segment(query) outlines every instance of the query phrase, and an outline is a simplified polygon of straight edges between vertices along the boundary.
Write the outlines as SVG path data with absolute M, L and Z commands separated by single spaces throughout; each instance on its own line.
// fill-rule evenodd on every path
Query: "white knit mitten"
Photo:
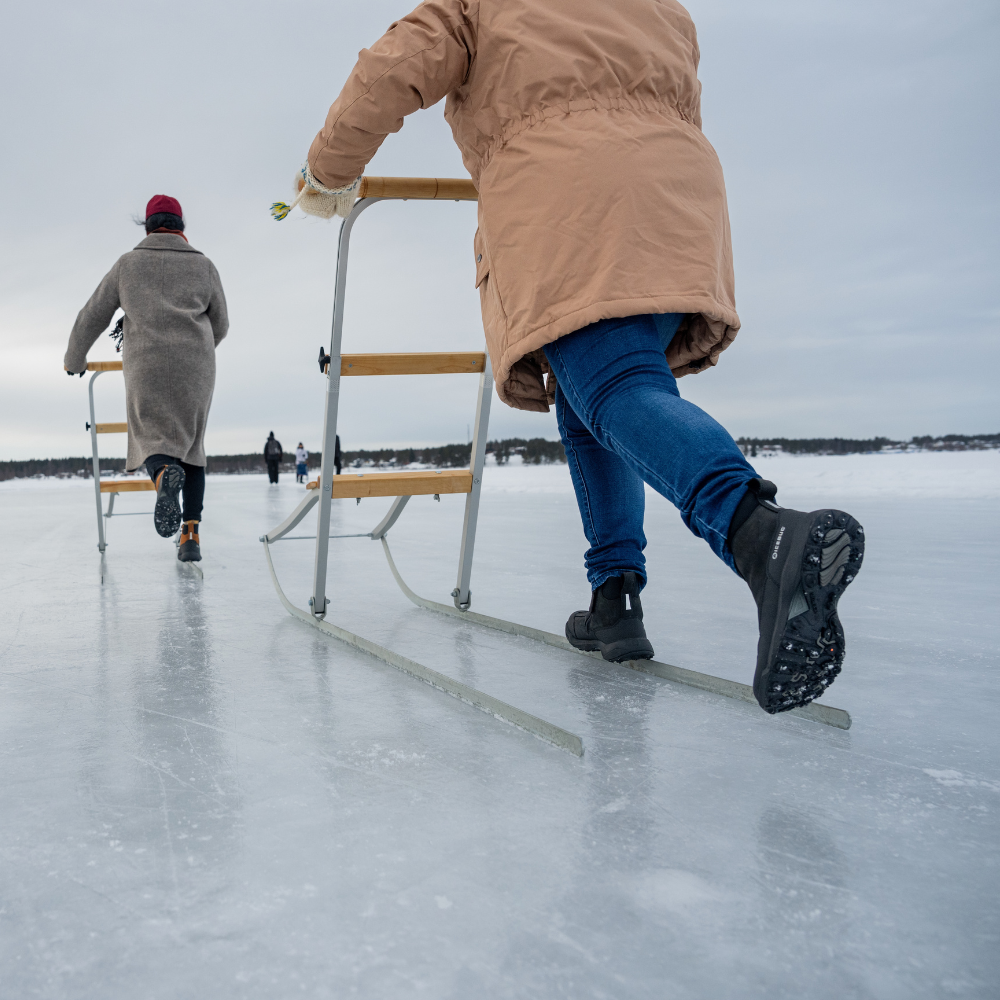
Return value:
M 360 175 L 349 185 L 341 188 L 331 189 L 326 187 L 314 177 L 307 163 L 295 175 L 294 189 L 295 197 L 291 205 L 279 202 L 272 205 L 271 214 L 278 221 L 284 219 L 297 204 L 305 213 L 318 217 L 328 219 L 336 215 L 346 218 L 354 207 L 361 179 Z

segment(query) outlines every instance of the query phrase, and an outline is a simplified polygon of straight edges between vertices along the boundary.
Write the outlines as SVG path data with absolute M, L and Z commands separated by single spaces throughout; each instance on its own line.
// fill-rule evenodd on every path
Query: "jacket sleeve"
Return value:
M 209 307 L 207 311 L 214 337 L 214 343 L 216 347 L 226 337 L 229 327 L 227 303 L 219 274 L 213 263 L 209 260 L 209 266 L 212 292 Z
M 64 359 L 64 365 L 69 371 L 77 373 L 85 371 L 87 363 L 87 353 L 102 332 L 109 326 L 114 314 L 120 306 L 119 288 L 120 259 L 100 283 L 88 302 L 79 313 L 72 329 Z
M 359 176 L 389 133 L 401 130 L 404 116 L 422 108 L 429 108 L 465 81 L 474 60 L 480 0 L 428 0 L 392 26 L 370 49 L 363 49 L 342 91 L 330 109 L 325 125 L 312 143 L 307 161 L 315 177 L 327 187 L 343 187 Z

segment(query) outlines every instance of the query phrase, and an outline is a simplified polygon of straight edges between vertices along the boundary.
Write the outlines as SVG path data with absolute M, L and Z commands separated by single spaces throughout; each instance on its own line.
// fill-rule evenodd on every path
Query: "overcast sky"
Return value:
M 825 3 L 802 0 L 698 0 L 688 5 L 700 33 L 704 131 L 719 153 L 727 179 L 742 332 L 715 369 L 681 380 L 682 393 L 717 416 L 735 436 L 892 436 L 1000 431 L 997 159 L 999 8 L 995 0 L 841 0 Z M 368 0 L 364 3 L 104 2 L 10 5 L 4 14 L 0 266 L 0 459 L 87 454 L 86 380 L 66 378 L 61 360 L 75 315 L 116 259 L 143 235 L 132 221 L 153 193 L 173 194 L 183 204 L 191 243 L 215 261 L 227 291 L 232 327 L 218 354 L 218 382 L 205 446 L 211 455 L 259 450 L 271 428 L 285 444 L 318 447 L 324 385 L 314 359 L 329 335 L 337 226 L 296 214 L 278 225 L 267 214 L 272 201 L 288 198 L 291 179 L 361 49 L 413 6 L 405 0 Z M 344 350 L 480 349 L 483 339 L 472 261 L 475 205 L 411 203 L 374 206 L 355 227 L 344 339 Z M 341 432 L 345 448 L 464 441 L 474 405 L 475 378 L 349 380 L 342 393 Z M 371 174 L 466 176 L 442 114 L 444 103 L 410 117 L 401 133 L 388 139 L 367 171 Z M 554 416 L 511 411 L 494 397 L 490 436 L 556 436 Z M 98 419 L 124 420 L 122 377 L 111 373 L 98 379 Z M 114 358 L 110 339 L 101 337 L 90 360 Z M 124 438 L 108 438 L 107 454 L 124 454 Z

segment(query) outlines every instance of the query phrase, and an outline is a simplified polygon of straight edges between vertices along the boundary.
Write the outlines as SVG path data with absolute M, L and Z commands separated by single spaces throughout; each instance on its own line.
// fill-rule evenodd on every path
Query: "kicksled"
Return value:
M 426 610 L 586 656 L 601 656 L 577 650 L 562 636 L 471 611 L 471 576 L 492 394 L 492 369 L 487 352 L 438 352 L 395 354 L 342 354 L 342 338 L 350 237 L 359 216 L 377 202 L 408 199 L 474 201 L 479 198 L 472 181 L 459 179 L 363 177 L 354 209 L 340 227 L 330 354 L 320 348 L 320 370 L 327 376 L 320 476 L 294 511 L 280 524 L 261 537 L 271 579 L 282 604 L 292 616 L 453 697 L 575 755 L 584 755 L 581 737 L 349 631 L 326 620 L 331 508 L 333 499 L 395 497 L 385 517 L 369 532 L 353 536 L 379 541 L 395 581 L 409 601 Z M 388 472 L 370 471 L 334 476 L 334 457 L 341 379 L 345 377 L 407 374 L 477 374 L 479 383 L 469 469 Z M 456 585 L 450 605 L 423 598 L 407 586 L 393 560 L 387 536 L 413 495 L 466 494 Z M 307 610 L 294 605 L 285 595 L 274 568 L 269 546 L 296 536 L 289 535 L 314 507 L 318 507 L 312 587 Z M 624 662 L 623 667 L 725 697 L 757 705 L 751 686 L 652 660 Z M 846 711 L 815 702 L 782 713 L 845 730 L 850 728 L 851 717 Z

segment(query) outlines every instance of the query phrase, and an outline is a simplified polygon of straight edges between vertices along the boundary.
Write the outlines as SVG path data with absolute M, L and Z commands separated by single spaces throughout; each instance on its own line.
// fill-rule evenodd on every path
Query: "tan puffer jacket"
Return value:
M 712 366 L 737 333 L 730 235 L 723 174 L 716 153 L 700 129 L 699 53 L 693 21 L 681 4 L 666 0 L 430 0 L 396 23 L 359 60 L 308 154 L 311 170 L 325 186 L 344 186 L 360 174 L 388 133 L 399 131 L 405 115 L 447 97 L 445 115 L 480 195 L 474 250 L 486 337 L 500 397 L 510 405 L 529 410 L 547 410 L 543 345 L 601 319 L 670 311 L 689 314 L 666 353 L 676 376 Z

